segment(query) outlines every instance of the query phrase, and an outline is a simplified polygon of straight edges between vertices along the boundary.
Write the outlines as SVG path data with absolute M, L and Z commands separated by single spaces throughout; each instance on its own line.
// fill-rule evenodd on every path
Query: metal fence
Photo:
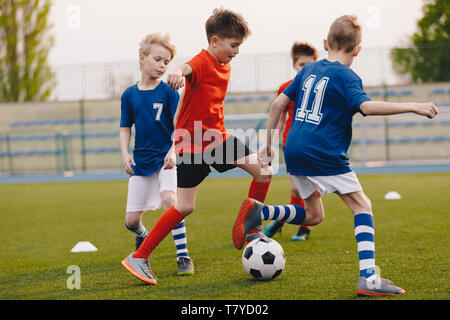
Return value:
M 0 103 L 0 174 L 12 175 L 28 172 L 67 172 L 75 170 L 106 169 L 118 169 L 122 167 L 118 139 L 120 108 L 120 96 L 124 89 L 139 79 L 140 73 L 137 61 L 121 63 L 53 67 L 56 85 L 49 102 L 13 103 Z M 450 161 L 450 138 L 449 134 L 450 116 L 450 83 L 414 84 L 397 85 L 403 81 L 393 70 L 390 58 L 390 48 L 364 48 L 352 67 L 361 77 L 368 93 L 374 99 L 396 101 L 433 101 L 440 106 L 442 111 L 437 120 L 429 121 L 410 115 L 403 115 L 391 117 L 356 117 L 354 123 L 354 138 L 350 150 L 352 160 L 370 164 L 377 161 L 408 160 L 426 161 L 433 160 Z M 260 129 L 264 127 L 269 106 L 279 85 L 294 76 L 289 54 L 285 52 L 259 55 L 240 55 L 234 59 L 228 93 L 225 103 L 226 128 Z M 169 68 L 188 59 L 176 57 Z M 448 65 L 442 65 L 442 69 L 449 69 Z M 321 52 L 319 57 L 324 57 L 325 53 Z
M 137 61 L 129 61 L 127 62 L 115 63 L 51 66 L 52 76 L 48 75 L 41 80 L 54 87 L 48 101 L 100 100 L 113 99 L 119 98 L 123 90 L 140 78 L 139 66 Z M 280 52 L 271 54 L 239 55 L 232 61 L 232 71 L 228 90 L 229 94 L 271 92 L 276 90 L 280 84 L 293 77 L 292 61 L 288 52 Z M 409 81 L 409 77 L 399 76 L 394 70 L 391 57 L 392 49 L 380 47 L 376 48 L 364 48 L 351 66 L 361 77 L 365 86 L 398 85 Z M 439 74 L 445 75 L 443 81 L 448 81 L 448 76 L 450 69 L 448 54 L 450 53 L 450 44 L 445 44 L 440 47 L 421 48 L 420 50 L 431 57 L 416 69 L 427 69 L 440 70 Z M 6 70 L 0 70 L 0 101 L 11 101 L 2 90 L 7 88 L 8 76 L 12 74 Z M 175 65 L 186 62 L 189 58 L 176 56 L 169 66 L 169 72 Z M 403 49 L 411 56 L 418 53 L 411 49 Z M 19 76 L 26 71 L 18 68 L 14 76 Z M 319 58 L 326 58 L 326 52 L 319 50 Z M 35 85 L 32 81 L 29 85 Z M 433 52 L 437 52 L 434 57 Z
M 52 68 L 55 75 L 56 83 L 50 101 L 56 101 L 106 99 L 114 99 L 119 97 L 125 88 L 139 79 L 140 75 L 138 61 L 130 62 L 80 65 L 70 66 L 56 66 Z M 232 71 L 228 91 L 231 94 L 250 92 L 258 93 L 276 90 L 280 84 L 295 76 L 292 66 L 292 62 L 288 52 L 252 55 L 238 55 L 232 62 Z M 364 48 L 360 55 L 356 58 L 352 67 L 362 78 L 365 86 L 395 85 L 404 82 L 405 78 L 398 75 L 394 72 L 390 56 L 391 48 Z M 179 63 L 184 63 L 190 59 L 176 56 L 169 66 L 169 70 Z M 326 52 L 320 51 L 320 58 L 326 57 Z

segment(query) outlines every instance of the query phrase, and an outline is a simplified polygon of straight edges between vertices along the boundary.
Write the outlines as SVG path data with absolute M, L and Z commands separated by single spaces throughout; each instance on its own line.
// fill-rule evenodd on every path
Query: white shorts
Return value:
M 322 195 L 329 193 L 333 193 L 337 192 L 341 194 L 346 194 L 361 191 L 362 187 L 356 175 L 353 171 L 344 174 L 328 176 L 307 176 L 291 175 L 300 194 L 303 199 L 307 199 L 317 189 L 320 193 Z
M 149 176 L 131 176 L 129 179 L 128 188 L 127 205 L 126 212 L 137 212 L 151 210 L 158 210 L 161 206 L 161 191 L 171 191 L 176 193 L 177 187 L 177 174 L 176 167 L 170 169 L 160 169 Z

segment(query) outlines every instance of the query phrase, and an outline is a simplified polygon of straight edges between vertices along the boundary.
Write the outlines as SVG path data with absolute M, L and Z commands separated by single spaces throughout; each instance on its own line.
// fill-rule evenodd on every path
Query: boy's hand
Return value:
M 127 156 L 124 156 L 123 161 L 123 165 L 126 173 L 130 174 L 134 174 L 134 172 L 131 167 L 131 165 L 137 166 L 136 165 L 133 159 L 133 158 L 129 153 Z
M 169 72 L 167 79 L 167 83 L 173 88 L 171 89 L 177 90 L 183 87 L 184 85 L 184 78 L 182 74 L 182 72 L 175 70 L 170 73 Z
M 271 166 L 271 161 L 273 160 L 275 152 L 274 148 L 270 148 L 265 144 L 258 150 L 257 155 L 257 156 L 259 160 L 263 167 Z
M 166 155 L 164 159 L 164 165 L 163 169 L 172 169 L 176 164 L 176 157 L 175 153 L 172 148 L 171 148 Z
M 438 109 L 437 108 L 433 102 L 428 102 L 426 103 L 419 103 L 417 104 L 415 109 L 414 110 L 415 113 L 425 116 L 431 119 L 435 117 L 438 113 Z

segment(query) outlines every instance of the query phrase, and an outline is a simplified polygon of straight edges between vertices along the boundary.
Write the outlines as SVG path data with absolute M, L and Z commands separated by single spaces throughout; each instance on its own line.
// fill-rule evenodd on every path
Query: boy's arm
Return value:
M 167 79 L 167 83 L 173 88 L 171 89 L 177 90 L 183 87 L 184 85 L 184 77 L 186 77 L 192 74 L 192 69 L 190 65 L 186 64 L 181 64 L 176 66 L 175 66 L 173 70 L 169 73 Z
M 285 125 L 286 119 L 287 107 L 285 107 L 282 111 L 277 125 L 274 132 L 277 134 L 273 135 L 272 136 L 272 144 L 275 144 L 278 140 Z M 268 145 L 264 144 L 259 148 L 258 153 L 259 158 L 264 158 L 266 155 L 267 150 L 267 146 Z
M 132 156 L 129 153 L 129 146 L 131 135 L 131 128 L 129 127 L 121 127 L 120 130 L 119 138 L 122 157 L 123 161 L 123 165 L 126 173 L 132 174 L 134 173 L 130 165 L 130 164 L 135 165 L 136 165 L 134 161 Z
M 421 103 L 400 103 L 380 101 L 364 101 L 360 106 L 361 111 L 367 115 L 392 115 L 411 112 L 420 115 L 425 116 L 431 119 L 435 117 L 438 113 L 438 109 L 433 102 Z
M 167 153 L 164 160 L 164 165 L 163 169 L 169 169 L 173 168 L 176 164 L 175 144 L 176 138 L 176 125 L 181 107 L 183 102 L 185 89 L 183 89 L 180 94 L 176 110 L 174 117 L 173 124 L 174 130 L 172 142 L 172 146 L 171 147 Z
M 273 102 L 270 109 L 269 117 L 267 123 L 267 134 L 266 149 L 266 153 L 265 157 L 261 157 L 262 164 L 270 164 L 271 159 L 272 155 L 272 145 L 278 141 L 279 133 L 276 129 L 278 128 L 280 116 L 282 112 L 291 101 L 289 97 L 282 92 Z

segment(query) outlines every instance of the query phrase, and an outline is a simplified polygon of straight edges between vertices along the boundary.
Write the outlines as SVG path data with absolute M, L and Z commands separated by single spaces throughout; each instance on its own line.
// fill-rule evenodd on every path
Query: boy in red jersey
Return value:
M 293 64 L 293 68 L 298 74 L 304 66 L 318 59 L 318 53 L 315 47 L 308 43 L 300 42 L 295 42 L 291 49 L 291 56 Z M 295 105 L 294 101 L 291 101 L 281 114 L 277 129 L 281 131 L 283 129 L 282 139 L 283 137 L 282 145 L 284 150 L 286 143 L 287 135 L 292 124 L 294 116 L 294 111 Z M 291 199 L 290 204 L 296 204 L 304 207 L 304 202 L 300 195 L 290 174 L 288 173 L 290 188 L 290 197 Z M 264 230 L 265 235 L 272 238 L 277 232 L 281 232 L 281 229 L 285 222 L 274 220 Z M 311 231 L 311 226 L 304 226 L 300 225 L 297 232 L 291 239 L 293 241 L 301 241 L 307 239 Z M 279 96 L 289 85 L 293 80 L 293 78 L 281 85 L 277 93 Z
M 156 279 L 147 262 L 150 254 L 175 226 L 194 210 L 195 200 L 199 184 L 209 175 L 212 167 L 221 172 L 240 167 L 254 177 L 247 196 L 264 202 L 270 184 L 272 172 L 270 166 L 262 166 L 256 153 L 252 153 L 246 145 L 225 130 L 223 106 L 231 70 L 229 62 L 239 53 L 239 47 L 251 33 L 244 18 L 239 14 L 222 8 L 215 10 L 205 25 L 208 42 L 207 50 L 203 50 L 187 63 L 176 66 L 168 76 L 167 81 L 175 91 L 185 85 L 185 90 L 180 99 L 175 117 L 176 127 L 173 146 L 170 152 L 176 153 L 177 178 L 178 191 L 176 204 L 167 210 L 158 220 L 137 251 L 129 255 L 122 263 L 127 270 L 143 282 L 155 285 Z M 166 168 L 175 164 L 168 158 Z

